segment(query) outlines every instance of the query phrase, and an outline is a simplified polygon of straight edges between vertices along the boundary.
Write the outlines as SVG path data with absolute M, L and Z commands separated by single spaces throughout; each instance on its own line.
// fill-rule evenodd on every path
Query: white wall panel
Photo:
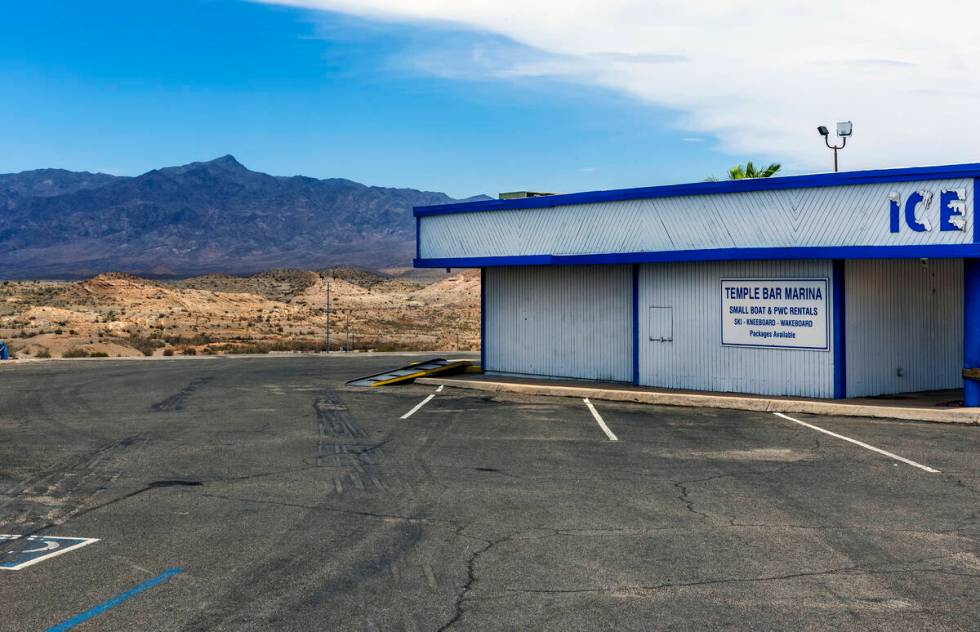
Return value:
M 671 307 L 673 316 L 671 342 L 651 341 L 641 328 L 639 356 L 640 384 L 668 388 L 833 398 L 833 349 L 826 351 L 733 347 L 721 346 L 721 278 L 832 278 L 832 263 L 828 260 L 803 260 L 799 261 L 751 261 L 645 264 L 640 267 L 638 306 L 643 317 L 651 307 Z M 832 296 L 827 305 L 833 309 Z
M 966 244 L 972 242 L 974 186 L 970 179 L 886 183 L 615 201 L 544 208 L 507 210 L 426 216 L 420 218 L 420 246 L 422 258 L 441 258 L 645 252 L 727 248 L 886 245 Z M 916 190 L 933 193 L 932 205 L 921 213 L 934 228 L 930 231 L 914 232 L 903 223 L 899 233 L 890 233 L 889 195 L 897 194 L 903 202 Z M 941 190 L 965 190 L 966 231 L 938 231 Z
M 847 261 L 845 265 L 845 298 L 847 395 L 852 396 L 872 395 L 960 387 L 963 350 L 963 260 L 932 260 L 923 261 L 915 260 L 875 260 Z
M 543 266 L 539 267 L 487 267 L 485 278 L 486 370 L 490 372 L 618 381 L 632 380 L 632 279 L 630 266 Z

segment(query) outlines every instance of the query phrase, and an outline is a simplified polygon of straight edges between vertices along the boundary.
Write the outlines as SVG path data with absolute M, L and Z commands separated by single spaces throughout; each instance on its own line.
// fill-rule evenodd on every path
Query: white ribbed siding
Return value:
M 848 260 L 845 264 L 845 299 L 847 396 L 861 396 L 960 387 L 963 350 L 963 260 L 933 260 L 923 262 L 918 260 Z
M 832 262 L 828 260 L 802 260 L 645 264 L 639 270 L 639 309 L 640 317 L 639 378 L 642 385 L 682 389 L 833 398 L 834 362 L 832 343 L 830 351 L 731 347 L 721 346 L 721 294 L 720 283 L 722 278 L 832 278 Z M 671 342 L 650 341 L 646 331 L 649 307 L 673 307 L 673 329 Z M 832 326 L 832 296 L 828 302 Z
M 442 258 L 647 252 L 729 248 L 844 246 L 874 245 L 883 246 L 972 243 L 974 183 L 969 179 L 895 183 L 888 183 L 615 201 L 544 208 L 464 213 L 420 217 L 419 227 L 421 258 Z M 889 195 L 898 194 L 903 202 L 915 191 L 929 191 L 935 196 L 930 208 L 919 213 L 937 228 L 941 190 L 966 190 L 966 231 L 913 231 L 904 226 L 898 233 L 890 233 Z
M 630 266 L 560 266 L 556 267 L 525 267 L 487 268 L 485 276 L 485 361 L 487 372 L 575 378 L 612 381 L 628 381 L 632 379 L 632 279 Z

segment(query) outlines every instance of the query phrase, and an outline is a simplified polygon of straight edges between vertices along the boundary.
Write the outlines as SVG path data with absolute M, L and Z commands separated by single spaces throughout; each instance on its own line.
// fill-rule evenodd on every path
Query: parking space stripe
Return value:
M 63 632 L 69 630 L 86 621 L 124 602 L 140 593 L 168 580 L 173 576 L 184 570 L 180 568 L 169 568 L 161 574 L 138 585 L 100 604 L 46 630 L 46 632 Z
M 409 411 L 400 417 L 400 419 L 407 419 L 420 409 L 435 397 L 435 393 L 439 393 L 443 390 L 444 386 L 440 385 L 433 394 L 431 394 L 424 399 L 418 404 Z
M 775 411 L 774 415 L 820 432 L 843 440 L 880 454 L 923 470 L 930 473 L 941 473 L 940 470 L 935 469 L 905 458 L 875 447 L 863 442 L 832 432 L 781 413 Z
M 598 424 L 610 441 L 618 441 L 617 437 L 608 427 L 601 416 L 588 398 L 583 399 L 583 400 Z

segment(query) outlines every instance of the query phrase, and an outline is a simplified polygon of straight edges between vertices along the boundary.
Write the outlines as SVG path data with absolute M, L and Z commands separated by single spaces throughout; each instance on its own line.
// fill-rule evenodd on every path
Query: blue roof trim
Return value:
M 563 255 L 545 255 L 414 259 L 414 266 L 422 268 L 469 268 L 502 266 L 601 264 L 626 264 L 694 261 L 793 259 L 874 259 L 907 258 L 980 258 L 980 243 L 957 245 L 877 246 L 797 247 L 754 248 L 735 248 L 601 254 Z
M 462 213 L 534 208 L 545 208 L 569 205 L 622 200 L 721 194 L 771 190 L 808 188 L 908 181 L 980 177 L 980 162 L 968 164 L 861 171 L 696 183 L 576 193 L 509 200 L 495 200 L 415 207 L 413 212 L 416 217 Z

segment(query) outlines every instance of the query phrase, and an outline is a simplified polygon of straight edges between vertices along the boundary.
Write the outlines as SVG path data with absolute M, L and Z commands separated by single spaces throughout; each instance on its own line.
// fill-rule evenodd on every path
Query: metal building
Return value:
M 483 277 L 483 368 L 489 373 L 617 381 L 667 388 L 835 398 L 963 387 L 967 406 L 980 406 L 980 227 L 976 222 L 980 164 L 971 164 L 689 184 L 417 207 L 417 267 L 481 268 Z

